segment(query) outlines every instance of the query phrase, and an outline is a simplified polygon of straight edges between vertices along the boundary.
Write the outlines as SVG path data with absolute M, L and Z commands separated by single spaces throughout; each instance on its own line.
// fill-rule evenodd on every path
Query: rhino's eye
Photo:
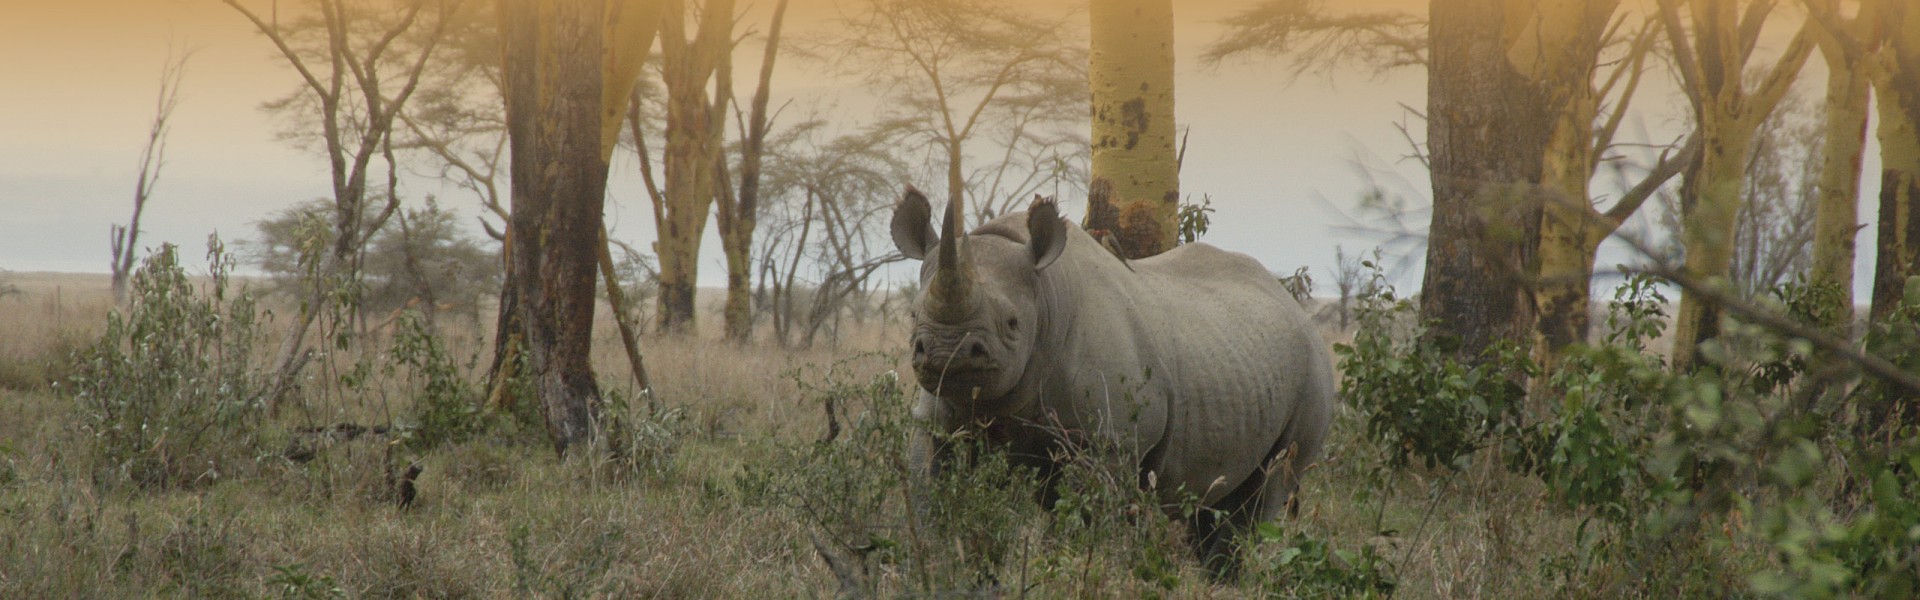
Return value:
M 1008 319 L 1007 323 L 1007 327 L 1011 330 L 1017 330 L 1019 326 L 1019 321 L 1017 317 L 1013 317 Z

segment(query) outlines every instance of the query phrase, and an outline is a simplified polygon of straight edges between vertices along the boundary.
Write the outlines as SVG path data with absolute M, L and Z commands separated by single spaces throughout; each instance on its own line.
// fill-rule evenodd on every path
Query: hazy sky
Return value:
M 195 257 L 209 232 L 230 240 L 252 236 L 253 223 L 296 201 L 328 195 L 325 160 L 275 140 L 276 125 L 258 106 L 295 88 L 297 77 L 242 17 L 216 0 L 0 0 L 0 138 L 0 267 L 16 271 L 106 271 L 108 225 L 126 221 L 144 135 L 153 112 L 159 72 L 170 51 L 194 50 L 177 110 L 164 175 L 144 217 L 142 246 L 174 241 Z M 1211 196 L 1218 213 L 1206 242 L 1251 254 L 1277 272 L 1309 265 L 1324 283 L 1338 243 L 1352 252 L 1374 246 L 1378 240 L 1336 229 L 1346 222 L 1335 207 L 1350 208 L 1364 186 L 1355 158 L 1397 171 L 1403 192 L 1424 194 L 1425 176 L 1410 160 L 1396 123 L 1406 123 L 1417 140 L 1425 137 L 1420 124 L 1400 106 L 1424 107 L 1425 73 L 1409 69 L 1379 77 L 1357 72 L 1294 79 L 1284 60 L 1257 57 L 1203 69 L 1198 63 L 1199 49 L 1219 36 L 1218 20 L 1255 4 L 1255 0 L 1176 1 L 1178 119 L 1191 133 L 1181 184 L 1184 194 Z M 654 236 L 629 159 L 617 157 L 608 212 L 614 235 L 644 249 Z M 774 100 L 824 104 L 858 93 L 857 84 L 833 81 L 819 63 L 784 58 Z M 473 216 L 479 211 L 467 195 L 415 176 L 402 181 L 405 196 L 441 195 L 444 205 Z M 835 9 L 834 0 L 794 0 L 794 34 L 820 30 Z M 1651 98 L 1639 122 L 1659 133 L 1675 128 L 1681 105 L 1673 99 Z M 700 271 L 702 286 L 724 285 L 723 260 L 711 231 Z M 1409 0 L 1328 2 L 1333 7 L 1392 7 L 1424 13 L 1424 2 Z M 1085 199 L 1063 199 L 1070 217 L 1080 217 Z M 752 69 L 740 68 L 737 89 L 750 90 Z M 747 44 L 741 60 L 757 64 L 758 44 Z M 1817 56 L 1802 79 L 1818 85 Z M 771 0 L 739 3 L 763 13 Z M 1648 78 L 1670 90 L 1662 72 Z M 1877 178 L 1868 177 L 1866 194 L 1875 192 Z M 256 0 L 264 12 L 272 2 Z

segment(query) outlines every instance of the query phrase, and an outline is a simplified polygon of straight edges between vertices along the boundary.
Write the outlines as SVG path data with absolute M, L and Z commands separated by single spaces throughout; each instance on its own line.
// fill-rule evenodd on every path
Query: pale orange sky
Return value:
M 257 106 L 292 89 L 297 80 L 268 43 L 219 0 L 0 0 L 0 153 L 0 267 L 18 271 L 105 271 L 108 226 L 127 219 L 138 156 L 169 47 L 195 49 L 176 115 L 166 171 L 145 219 L 143 245 L 169 240 L 197 254 L 205 235 L 216 230 L 228 241 L 253 235 L 252 223 L 295 201 L 327 195 L 324 160 L 273 140 L 275 126 Z M 1218 20 L 1256 4 L 1255 0 L 1176 1 L 1178 120 L 1192 132 L 1181 189 L 1195 197 L 1209 193 L 1220 212 L 1207 241 L 1251 254 L 1277 272 L 1307 265 L 1324 278 L 1336 243 L 1355 253 L 1378 242 L 1332 230 L 1342 220 L 1327 204 L 1349 207 L 1363 185 L 1350 159 L 1368 155 L 1387 165 L 1407 153 L 1394 122 L 1408 121 L 1418 139 L 1425 133 L 1399 106 L 1424 107 L 1425 73 L 1409 69 L 1380 78 L 1354 73 L 1293 78 L 1286 62 L 1258 56 L 1206 70 L 1196 66 L 1199 49 L 1219 36 Z M 652 239 L 651 221 L 637 201 L 638 187 L 617 158 L 608 216 L 615 235 L 643 246 Z M 818 63 L 783 58 L 784 87 L 774 89 L 776 99 L 829 105 L 852 84 L 831 80 Z M 836 10 L 835 0 L 795 0 L 790 32 L 818 30 Z M 425 179 L 403 180 L 403 192 L 441 195 L 449 207 L 477 215 L 469 197 Z M 1646 127 L 1665 130 L 1676 123 L 1678 104 L 1647 100 Z M 1330 7 L 1396 8 L 1425 13 L 1420 0 L 1328 1 Z M 703 253 L 702 283 L 722 281 L 718 250 Z M 1424 173 L 1403 161 L 1396 170 L 1419 190 L 1425 186 Z M 771 0 L 739 1 L 756 12 L 747 22 L 761 23 Z M 1081 3 L 1043 0 L 1035 8 L 1055 13 Z M 757 62 L 758 44 L 747 44 L 742 61 Z M 1072 217 L 1084 206 L 1084 199 L 1064 199 Z M 1811 67 L 1802 79 L 1818 83 L 1818 70 Z M 272 0 L 253 0 L 264 13 Z M 1661 72 L 1649 78 L 1668 88 Z M 753 71 L 741 68 L 742 87 Z

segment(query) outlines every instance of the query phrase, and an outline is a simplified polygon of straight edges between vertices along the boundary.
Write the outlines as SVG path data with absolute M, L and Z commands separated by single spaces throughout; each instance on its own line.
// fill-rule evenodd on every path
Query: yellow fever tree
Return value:
M 1699 163 L 1686 176 L 1681 238 L 1686 252 L 1682 276 L 1710 285 L 1726 285 L 1734 253 L 1734 234 L 1755 133 L 1785 95 L 1814 45 L 1804 27 L 1775 61 L 1754 79 L 1746 74 L 1772 3 L 1731 0 L 1659 0 L 1659 15 L 1684 89 L 1689 100 L 1702 146 Z M 1697 364 L 1700 343 L 1716 337 L 1721 314 L 1716 304 L 1701 294 L 1684 294 L 1676 323 L 1674 365 L 1685 370 Z
M 1091 49 L 1088 74 L 1092 100 L 1091 165 L 1086 229 L 1097 235 L 1110 235 L 1123 255 L 1130 258 L 1151 256 L 1172 248 L 1176 240 L 1179 193 L 1174 97 L 1173 10 L 1171 0 L 1095 0 L 1089 4 Z
M 611 146 L 606 115 L 623 114 L 631 83 L 650 46 L 657 9 L 652 2 L 633 0 L 499 0 L 503 85 L 512 177 L 508 251 L 509 281 L 503 301 L 497 354 L 523 349 L 519 361 L 496 361 L 520 365 L 539 401 L 552 442 L 560 453 L 591 439 L 600 397 L 590 358 L 596 284 L 602 244 L 604 198 Z M 495 389 L 501 388 L 504 373 L 496 373 Z

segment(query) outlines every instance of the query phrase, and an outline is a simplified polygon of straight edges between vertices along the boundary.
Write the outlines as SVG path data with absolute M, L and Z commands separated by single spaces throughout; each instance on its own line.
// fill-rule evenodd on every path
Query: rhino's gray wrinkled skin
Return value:
M 943 235 L 934 231 L 926 197 L 910 189 L 893 216 L 893 237 L 904 255 L 923 260 L 922 291 L 914 303 L 913 364 L 922 393 L 914 411 L 947 431 L 978 428 L 992 444 L 1044 469 L 1061 435 L 1098 436 L 1138 460 L 1141 481 L 1171 507 L 1190 495 L 1229 516 L 1226 524 L 1205 516 L 1194 522 L 1196 551 L 1211 561 L 1229 552 L 1233 534 L 1277 514 L 1297 486 L 1296 474 L 1320 458 L 1332 412 L 1334 381 L 1328 349 L 1302 308 L 1266 269 L 1249 257 L 1196 243 L 1125 264 L 1076 226 L 1062 221 L 1052 201 L 1036 201 L 1030 211 L 1004 215 L 963 236 L 955 235 L 956 212 L 950 206 Z

